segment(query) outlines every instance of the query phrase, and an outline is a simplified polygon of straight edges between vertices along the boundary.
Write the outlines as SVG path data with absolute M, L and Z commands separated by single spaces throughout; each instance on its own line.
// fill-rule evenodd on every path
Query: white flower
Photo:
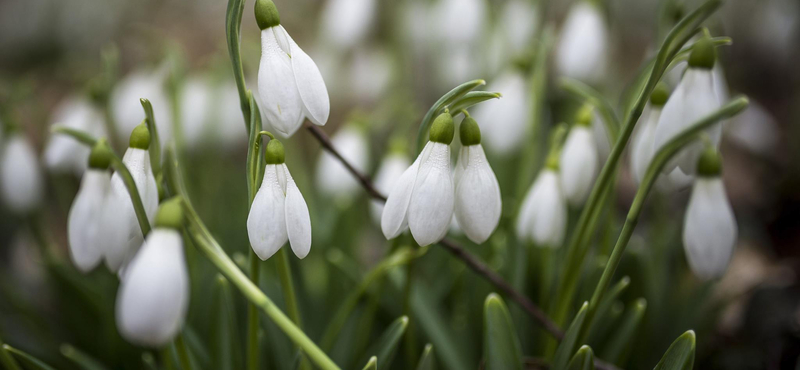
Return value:
M 487 160 L 481 144 L 462 146 L 455 172 L 455 208 L 454 208 L 456 224 L 470 240 L 478 244 L 485 242 L 498 225 L 502 209 L 502 204 L 499 184 L 494 173 Z
M 525 0 L 511 0 L 507 2 L 502 11 L 502 27 L 504 31 L 505 38 L 509 43 L 511 54 L 519 54 L 526 51 L 532 47 L 531 42 L 539 22 L 538 13 L 537 9 L 533 2 Z
M 556 69 L 563 75 L 590 83 L 597 82 L 603 78 L 605 72 L 609 50 L 608 32 L 602 15 L 597 6 L 592 4 L 588 1 L 580 1 L 572 7 L 566 18 L 556 50 Z
M 598 164 L 598 155 L 593 135 L 588 126 L 579 123 L 572 127 L 568 135 L 560 156 L 560 179 L 563 189 L 564 195 L 571 205 L 576 206 L 580 206 L 586 199 L 591 189 L 597 174 Z
M 738 144 L 755 154 L 769 157 L 775 153 L 780 141 L 780 133 L 779 126 L 776 120 L 766 108 L 757 102 L 750 100 L 750 103 L 744 111 L 732 119 L 732 122 L 727 126 L 726 135 Z
M 170 141 L 172 130 L 172 106 L 166 92 L 165 84 L 168 67 L 166 64 L 154 71 L 138 70 L 130 73 L 117 83 L 111 94 L 110 103 L 114 120 L 120 140 L 127 140 L 130 132 L 145 119 L 145 114 L 139 99 L 146 98 L 152 103 L 154 115 L 162 147 Z
M 370 102 L 379 100 L 390 85 L 392 78 L 393 67 L 391 57 L 384 50 L 380 49 L 364 50 L 359 49 L 354 52 L 352 61 L 350 64 L 350 76 L 352 93 L 354 97 L 360 101 Z
M 519 149 L 526 140 L 528 133 L 531 100 L 527 81 L 524 75 L 518 70 L 506 71 L 488 85 L 487 91 L 495 91 L 503 94 L 501 98 L 486 102 L 475 107 L 473 117 L 481 124 L 482 136 L 482 142 L 491 152 L 503 155 L 512 153 Z
M 661 114 L 662 107 L 656 107 L 648 104 L 645 108 L 636 126 L 637 131 L 633 138 L 631 143 L 630 158 L 631 169 L 633 177 L 637 184 L 640 184 L 655 153 L 653 151 L 653 144 L 655 135 L 655 131 Z
M 152 347 L 160 347 L 169 343 L 179 332 L 184 322 L 189 300 L 189 281 L 183 249 L 183 242 L 179 231 L 168 228 L 155 228 L 149 234 L 141 249 L 131 261 L 122 280 L 118 291 L 116 305 L 116 322 L 122 336 L 132 343 Z
M 119 240 L 112 244 L 106 252 L 105 261 L 108 268 L 112 271 L 117 271 L 131 259 L 142 244 L 143 236 L 128 190 L 118 173 L 114 173 L 111 180 L 111 187 L 113 207 L 116 211 L 122 214 L 121 224 L 117 226 L 124 231 L 119 235 Z M 127 149 L 123 157 L 122 161 L 126 166 L 134 180 L 145 210 L 148 220 L 152 223 L 157 210 L 159 197 L 157 185 L 151 167 L 149 153 L 146 149 L 132 148 Z
M 364 40 L 367 35 L 376 15 L 377 0 L 328 0 L 324 6 L 322 13 L 321 28 L 324 38 L 332 42 L 337 49 L 348 49 L 358 44 Z
M 183 134 L 186 145 L 191 149 L 197 149 L 204 139 L 210 136 L 209 127 L 212 123 L 212 119 L 211 115 L 214 109 L 214 95 L 211 84 L 205 79 L 198 77 L 189 77 L 182 89 L 180 100 L 180 106 Z
M 16 133 L 9 137 L 2 149 L 2 156 L 0 160 L 0 187 L 4 203 L 13 211 L 19 213 L 29 213 L 40 205 L 43 195 L 43 181 L 39 163 L 35 150 L 22 134 Z
M 318 68 L 314 62 L 294 41 L 285 30 L 281 24 L 261 30 L 262 53 L 258 75 L 258 96 L 265 127 L 270 128 L 286 138 L 293 135 L 302 124 L 305 117 L 317 125 L 323 125 L 327 122 L 330 110 L 330 102 L 327 89 Z
M 688 261 L 691 268 L 697 276 L 703 279 L 711 279 L 723 275 L 729 263 L 737 237 L 737 225 L 730 205 L 727 199 L 724 187 L 721 178 L 717 176 L 709 177 L 699 176 L 695 182 L 684 220 L 683 241 Z
M 96 137 L 106 137 L 103 112 L 86 99 L 76 96 L 70 96 L 60 103 L 55 109 L 50 120 L 52 124 L 56 124 L 86 132 Z M 52 135 L 45 147 L 44 154 L 44 161 L 47 168 L 55 172 L 71 172 L 80 176 L 87 168 L 87 160 L 90 152 L 89 148 L 70 137 L 63 135 Z
M 69 212 L 67 227 L 70 255 L 73 262 L 80 271 L 87 272 L 93 269 L 102 259 L 106 252 L 112 248 L 112 243 L 120 241 L 120 234 L 125 229 L 120 227 L 122 222 L 121 212 L 112 206 L 111 197 L 111 173 L 104 169 L 90 168 L 84 173 L 80 187 Z
M 485 0 L 439 0 L 432 11 L 432 19 L 435 19 L 436 34 L 441 37 L 443 41 L 449 44 L 467 44 L 477 41 L 477 38 L 482 34 L 487 12 L 487 6 Z
M 561 246 L 565 234 L 567 218 L 567 206 L 561 188 L 558 175 L 555 170 L 547 168 L 542 171 L 524 199 L 520 211 L 517 222 L 516 232 L 519 240 L 531 240 L 539 246 L 545 246 L 555 248 Z
M 317 164 L 316 175 L 317 188 L 326 196 L 342 196 L 350 198 L 360 191 L 360 185 L 358 181 L 338 159 L 327 151 L 322 151 Z M 349 126 L 342 129 L 332 137 L 332 143 L 346 161 L 359 171 L 364 172 L 368 164 L 368 148 L 365 136 L 361 129 L 353 126 Z
M 385 157 L 381 163 L 374 179 L 374 183 L 376 190 L 385 195 L 390 193 L 399 179 L 410 164 L 405 155 L 394 153 Z M 383 202 L 376 200 L 372 200 L 370 208 L 373 220 L 377 224 L 381 224 L 381 217 L 384 207 Z
M 389 195 L 382 215 L 381 224 L 382 231 L 387 239 L 392 239 L 399 235 L 408 227 L 417 243 L 421 246 L 432 244 L 442 239 L 448 230 L 454 211 L 454 188 L 450 170 L 450 148 L 448 144 L 433 141 L 429 141 L 412 165 L 400 176 Z
M 247 228 L 250 242 L 255 253 L 263 260 L 268 259 L 288 241 L 293 251 L 298 258 L 305 258 L 311 249 L 311 227 L 308 206 L 284 163 L 266 165 L 263 181 L 253 201 L 247 220 Z

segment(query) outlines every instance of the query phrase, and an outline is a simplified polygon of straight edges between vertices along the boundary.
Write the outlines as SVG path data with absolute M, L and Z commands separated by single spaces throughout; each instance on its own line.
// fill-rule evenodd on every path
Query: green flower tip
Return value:
M 159 207 L 155 219 L 155 227 L 162 228 L 180 229 L 183 225 L 184 219 L 184 214 L 182 200 L 181 196 L 176 196 L 162 202 Z
M 276 139 L 271 139 L 268 143 L 266 147 L 265 154 L 265 158 L 266 164 L 281 164 L 285 162 L 285 152 L 284 147 L 280 141 Z
M 669 97 L 669 91 L 666 86 L 663 82 L 659 82 L 654 89 L 650 97 L 650 101 L 651 105 L 660 107 L 665 105 Z
M 150 134 L 146 124 L 142 122 L 134 128 L 131 134 L 129 142 L 129 147 L 134 148 L 147 150 L 149 148 L 150 140 Z
M 477 122 L 474 118 L 470 117 L 466 117 L 461 123 L 459 128 L 460 138 L 461 143 L 465 146 L 478 145 L 481 143 L 481 132 L 479 126 Z
M 594 107 L 590 104 L 584 104 L 581 108 L 576 115 L 576 124 L 586 126 L 590 126 L 593 117 Z
M 454 124 L 453 119 L 449 112 L 445 111 L 437 117 L 432 124 L 429 137 L 430 141 L 441 143 L 449 145 L 451 143 L 454 136 Z
M 706 36 L 701 38 L 698 42 L 695 43 L 690 54 L 688 62 L 689 67 L 708 69 L 713 68 L 716 60 L 716 50 L 710 38 Z
M 257 23 L 260 29 L 264 30 L 275 26 L 280 25 L 280 17 L 277 8 L 272 0 L 256 0 L 254 10 Z
M 90 168 L 104 170 L 108 169 L 111 163 L 112 158 L 113 154 L 108 144 L 104 139 L 100 139 L 94 146 L 91 151 L 89 157 L 88 165 Z
M 713 145 L 708 145 L 704 150 L 699 159 L 697 165 L 697 175 L 704 177 L 717 177 L 721 174 L 722 168 L 722 159 L 717 149 Z

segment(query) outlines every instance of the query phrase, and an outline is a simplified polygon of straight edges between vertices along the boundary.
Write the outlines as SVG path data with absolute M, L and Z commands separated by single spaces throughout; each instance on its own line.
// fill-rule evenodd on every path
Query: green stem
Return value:
M 406 279 L 403 294 L 403 316 L 410 318 L 412 314 L 411 309 L 412 291 L 414 278 L 414 260 L 410 260 L 406 266 Z M 405 353 L 408 364 L 415 364 L 417 355 L 414 328 L 414 320 L 410 320 L 404 334 Z
M 303 329 L 302 323 L 293 282 L 290 262 L 285 248 L 280 248 L 276 254 L 275 258 L 278 275 L 284 295 L 284 299 L 288 314 L 291 319 L 299 329 Z M 300 369 L 308 369 L 311 368 L 301 350 Z
M 6 369 L 13 370 L 22 370 L 20 366 L 14 357 L 10 354 L 1 338 L 0 339 L 0 363 L 2 363 Z
M 178 355 L 182 370 L 192 370 L 191 360 L 190 359 L 188 350 L 182 334 L 181 334 L 176 337 L 174 344 Z
M 259 326 L 259 322 L 258 307 L 254 304 L 249 304 L 247 312 L 247 365 L 249 370 L 258 370 L 259 354 L 259 340 L 258 336 Z M 250 263 L 250 281 L 257 286 L 258 286 L 260 268 L 259 259 L 255 253 L 251 250 L 249 255 Z
M 240 99 L 240 107 L 242 111 L 246 128 L 250 132 L 251 112 L 251 103 L 248 102 L 248 95 L 244 77 L 240 51 L 240 38 L 241 22 L 244 9 L 244 0 L 229 0 L 226 15 L 226 36 L 228 49 L 232 64 L 234 77 L 239 95 Z
M 145 98 L 141 98 L 140 102 L 145 112 L 146 118 L 146 122 L 150 136 L 150 145 L 149 149 L 151 166 L 153 174 L 157 177 L 161 172 L 161 145 L 151 102 Z

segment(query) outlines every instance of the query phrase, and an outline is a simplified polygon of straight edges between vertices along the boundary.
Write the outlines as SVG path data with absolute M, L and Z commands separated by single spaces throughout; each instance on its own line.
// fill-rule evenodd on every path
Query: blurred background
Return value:
M 5 0 L 0 2 L 0 122 L 17 127 L 35 151 L 43 188 L 29 207 L 17 207 L 12 199 L 0 208 L 0 337 L 59 368 L 81 368 L 64 354 L 75 348 L 110 369 L 141 369 L 144 350 L 124 342 L 113 325 L 117 278 L 102 266 L 86 276 L 73 267 L 67 254 L 66 217 L 85 168 L 86 155 L 64 138 L 51 137 L 49 127 L 56 122 L 108 137 L 120 155 L 131 131 L 144 117 L 138 99 L 144 96 L 152 101 L 163 142 L 171 138 L 181 143 L 189 192 L 202 218 L 229 254 L 244 265 L 249 252 L 246 233 L 247 193 L 245 178 L 246 137 L 225 40 L 225 0 Z M 697 369 L 800 369 L 800 262 L 800 67 L 800 3 L 796 0 L 730 0 L 706 23 L 714 36 L 730 36 L 734 44 L 719 48 L 721 74 L 727 95 L 747 94 L 752 106 L 726 124 L 722 147 L 725 185 L 739 225 L 739 239 L 729 270 L 722 280 L 705 284 L 692 276 L 685 259 L 680 236 L 689 190 L 653 193 L 617 277 L 630 276 L 631 284 L 613 305 L 603 327 L 609 337 L 635 301 L 643 297 L 649 304 L 637 337 L 617 364 L 624 369 L 651 368 L 679 334 L 691 328 L 698 332 Z M 581 102 L 559 88 L 557 61 L 549 56 L 543 127 L 532 136 L 527 130 L 532 57 L 544 29 L 553 29 L 556 43 L 574 1 L 478 0 L 275 0 L 285 29 L 319 66 L 331 97 L 331 117 L 324 129 L 355 166 L 373 177 L 391 152 L 411 161 L 419 122 L 431 104 L 455 85 L 477 78 L 487 79 L 486 89 L 505 95 L 473 109 L 482 128 L 489 159 L 501 185 L 504 207 L 500 227 L 484 245 L 473 245 L 454 228 L 451 235 L 543 306 L 548 306 L 536 250 L 515 239 L 513 227 L 518 206 L 541 163 L 550 126 L 571 119 Z M 376 211 L 367 196 L 304 129 L 286 141 L 287 163 L 310 208 L 313 232 L 312 252 L 305 260 L 291 259 L 307 334 L 317 342 L 344 298 L 392 247 L 381 234 Z M 481 351 L 483 298 L 494 288 L 436 245 L 415 266 L 415 284 L 411 316 L 414 340 L 397 357 L 393 369 L 407 368 L 426 342 L 433 342 L 441 368 L 476 368 Z M 695 1 L 607 0 L 600 4 L 608 33 L 606 73 L 588 81 L 615 106 L 622 104 L 626 90 L 681 12 L 695 8 Z M 215 268 L 188 244 L 192 290 L 186 333 L 196 363 L 203 368 L 216 368 L 216 318 L 221 305 L 232 305 L 236 369 L 244 363 L 245 301 L 236 291 L 225 293 L 218 288 Z M 356 368 L 365 346 L 402 313 L 401 288 L 391 276 L 371 287 L 334 347 L 332 357 L 345 368 Z M 625 155 L 610 216 L 603 218 L 576 302 L 590 296 L 607 244 L 613 245 L 635 190 Z M 242 25 L 242 59 L 248 86 L 255 91 L 260 45 L 251 2 L 246 2 Z M 267 318 L 263 318 L 263 366 L 275 369 L 292 368 L 291 344 Z M 545 336 L 521 310 L 509 303 L 526 355 L 540 356 Z M 282 305 L 274 261 L 263 262 L 261 289 Z M 607 340 L 600 336 L 589 343 L 602 358 Z M 12 182 L 14 177 L 6 172 L 0 182 Z M 580 210 L 569 210 L 572 224 Z M 513 265 L 523 255 L 522 269 Z

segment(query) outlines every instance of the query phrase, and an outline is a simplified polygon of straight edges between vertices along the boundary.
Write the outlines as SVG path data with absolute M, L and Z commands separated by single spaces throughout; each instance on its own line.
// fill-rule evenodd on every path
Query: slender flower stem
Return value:
M 6 369 L 11 370 L 22 370 L 20 366 L 16 360 L 9 352 L 6 348 L 6 346 L 0 337 L 0 361 Z
M 145 112 L 146 118 L 146 124 L 150 133 L 151 142 L 149 150 L 151 165 L 154 176 L 159 176 L 161 172 L 161 145 L 151 102 L 145 98 L 141 98 L 140 102 Z
M 286 305 L 286 309 L 291 320 L 302 330 L 303 327 L 298 305 L 292 277 L 291 266 L 288 258 L 288 254 L 285 248 L 280 248 L 276 254 L 275 259 L 279 278 L 284 295 L 284 300 Z M 300 369 L 311 369 L 306 359 L 301 352 Z
M 258 337 L 259 325 L 259 317 L 258 313 L 259 309 L 256 304 L 252 303 L 248 305 L 247 316 L 247 345 L 246 349 L 247 353 L 247 365 L 249 370 L 258 370 L 259 350 L 259 341 Z M 259 260 L 251 250 L 249 258 L 250 260 L 250 273 L 249 278 L 252 283 L 258 285 L 259 277 Z

